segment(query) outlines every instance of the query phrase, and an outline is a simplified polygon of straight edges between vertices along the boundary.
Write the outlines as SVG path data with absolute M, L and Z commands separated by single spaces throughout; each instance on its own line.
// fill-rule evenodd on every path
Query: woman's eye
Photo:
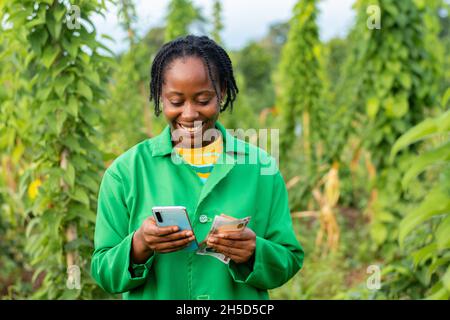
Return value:
M 201 105 L 208 105 L 210 101 L 209 100 L 207 101 L 199 101 L 198 103 Z
M 171 102 L 171 104 L 175 106 L 179 106 L 183 105 L 183 102 Z

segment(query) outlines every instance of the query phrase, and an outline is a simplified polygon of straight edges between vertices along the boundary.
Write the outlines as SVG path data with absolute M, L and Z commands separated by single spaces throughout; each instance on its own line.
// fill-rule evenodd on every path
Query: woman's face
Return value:
M 211 139 L 203 139 L 203 134 L 209 129 L 214 129 L 215 123 L 219 115 L 219 103 L 212 83 L 208 75 L 208 71 L 205 65 L 201 59 L 197 57 L 187 57 L 176 59 L 167 66 L 164 72 L 163 79 L 162 91 L 163 113 L 171 128 L 174 144 L 179 147 L 197 147 L 204 146 L 212 142 Z

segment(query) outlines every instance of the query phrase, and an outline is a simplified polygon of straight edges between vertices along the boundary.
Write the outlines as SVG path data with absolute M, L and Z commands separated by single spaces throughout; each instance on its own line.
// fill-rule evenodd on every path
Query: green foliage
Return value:
M 222 43 L 222 39 L 220 34 L 222 31 L 224 27 L 222 20 L 221 13 L 222 15 L 222 5 L 220 0 L 214 0 L 213 7 L 213 14 L 212 12 L 213 20 L 213 29 L 211 35 L 214 40 L 218 43 L 220 44 Z
M 381 169 L 387 166 L 387 156 L 395 140 L 407 129 L 421 121 L 424 117 L 427 109 L 435 105 L 439 87 L 436 81 L 440 75 L 439 65 L 443 54 L 438 38 L 439 27 L 435 11 L 437 1 L 431 1 L 425 6 L 421 1 L 402 1 L 385 0 L 376 2 L 363 0 L 359 0 L 356 5 L 358 12 L 358 19 L 354 31 L 361 40 L 355 47 L 352 59 L 354 74 L 358 79 L 356 94 L 359 98 L 358 107 L 361 112 L 365 112 L 367 119 L 366 127 L 361 128 L 373 138 L 365 140 L 364 145 L 371 152 L 373 161 L 377 169 Z M 380 7 L 381 14 L 381 29 L 371 29 L 367 27 L 368 16 L 366 10 L 367 6 L 376 4 Z
M 33 156 L 20 178 L 21 184 L 25 186 L 33 181 L 41 181 L 42 185 L 36 187 L 29 195 L 33 202 L 26 202 L 29 206 L 25 212 L 27 218 L 25 252 L 34 271 L 33 280 L 42 275 L 40 288 L 32 294 L 33 298 L 62 298 L 91 297 L 100 292 L 89 276 L 89 260 L 92 244 L 95 210 L 95 200 L 103 166 L 102 156 L 94 141 L 98 134 L 95 127 L 100 119 L 95 104 L 106 96 L 101 84 L 108 72 L 110 58 L 99 53 L 107 47 L 97 41 L 95 30 L 89 32 L 81 22 L 80 29 L 70 28 L 65 18 L 69 8 L 64 3 L 43 1 L 10 1 L 5 4 L 5 18 L 11 29 L 22 33 L 24 38 L 14 39 L 10 37 L 8 41 L 16 41 L 28 51 L 28 55 L 19 57 L 25 68 L 16 70 L 18 76 L 28 80 L 32 86 L 24 86 L 23 96 L 28 97 L 26 108 L 33 117 L 26 142 Z M 77 258 L 72 261 L 80 267 L 83 290 L 69 290 L 66 285 L 68 267 L 64 258 L 70 255 Z M 93 12 L 105 10 L 104 4 L 99 4 L 95 1 L 83 1 L 75 4 L 79 6 L 82 20 L 90 24 L 89 17 Z M 66 240 L 65 232 L 69 225 L 74 225 L 80 237 Z
M 450 263 L 450 164 L 450 144 L 448 139 L 450 131 L 450 110 L 436 118 L 427 119 L 409 130 L 399 138 L 392 149 L 391 157 L 395 156 L 398 151 L 418 141 L 425 143 L 433 140 L 437 135 L 443 138 L 432 144 L 432 148 L 414 159 L 414 164 L 405 173 L 403 183 L 404 188 L 409 188 L 413 183 L 418 183 L 418 175 L 428 170 L 438 172 L 434 185 L 428 191 L 419 205 L 404 217 L 399 226 L 399 242 L 402 247 L 408 246 L 414 250 L 412 253 L 414 270 L 421 266 L 423 270 L 426 284 L 433 287 L 428 291 L 428 299 L 448 299 L 450 295 L 449 277 Z M 429 224 L 433 232 L 431 234 L 417 235 L 417 229 Z M 432 282 L 433 274 L 438 279 Z M 444 98 L 443 105 L 448 103 Z M 414 232 L 415 236 L 411 237 Z
M 249 99 L 255 113 L 260 113 L 263 109 L 273 107 L 275 102 L 275 94 L 271 78 L 272 70 L 272 66 L 271 64 L 272 58 L 268 52 L 263 48 L 261 44 L 254 42 L 252 42 L 247 45 L 239 52 L 239 56 L 235 65 L 236 72 L 242 74 L 244 82 L 240 87 L 241 92 L 244 92 Z
M 131 44 L 133 44 L 135 40 L 135 30 L 134 25 L 137 21 L 137 15 L 135 6 L 132 0 L 118 0 L 118 16 L 120 23 L 122 27 L 128 34 L 127 38 L 128 38 Z
M 200 21 L 200 22 L 204 21 L 199 9 L 194 6 L 191 0 L 171 0 L 168 7 L 168 12 L 166 18 L 165 40 L 170 41 L 180 36 L 187 35 L 189 31 L 190 26 L 195 22 Z
M 280 69 L 279 82 L 282 83 L 279 94 L 280 98 L 279 104 L 283 120 L 281 148 L 283 152 L 290 149 L 295 137 L 295 129 L 299 124 L 301 119 L 306 115 L 310 116 L 310 126 L 302 125 L 302 138 L 307 144 L 314 140 L 310 135 L 315 135 L 320 130 L 316 115 L 319 113 L 322 107 L 320 103 L 320 97 L 322 88 L 320 75 L 321 71 L 320 61 L 321 49 L 319 38 L 318 29 L 316 21 L 317 11 L 316 1 L 310 0 L 302 0 L 297 2 L 294 8 L 290 24 L 290 28 L 287 41 L 283 49 L 280 64 Z M 311 157 L 307 146 L 303 151 L 307 157 Z

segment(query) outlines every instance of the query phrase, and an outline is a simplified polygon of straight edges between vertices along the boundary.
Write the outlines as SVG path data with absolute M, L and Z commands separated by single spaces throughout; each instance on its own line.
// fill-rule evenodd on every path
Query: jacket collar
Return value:
M 223 149 L 225 153 L 231 156 L 235 154 L 249 154 L 248 145 L 241 140 L 236 138 L 228 132 L 222 124 L 218 121 L 216 121 L 215 127 L 220 131 L 224 140 L 224 147 Z M 152 155 L 153 157 L 160 156 L 165 156 L 171 154 L 173 148 L 172 144 L 170 127 L 171 126 L 167 125 L 160 134 L 153 138 L 151 143 Z
M 218 122 L 216 122 L 215 126 L 222 134 L 224 142 L 224 151 L 218 159 L 214 168 L 203 187 L 198 200 L 197 207 L 205 200 L 219 182 L 225 178 L 240 160 L 243 157 L 249 153 L 248 144 L 241 140 L 234 137 Z M 162 133 L 151 140 L 152 156 L 154 157 L 170 155 L 173 150 L 171 136 L 170 127 L 166 126 Z

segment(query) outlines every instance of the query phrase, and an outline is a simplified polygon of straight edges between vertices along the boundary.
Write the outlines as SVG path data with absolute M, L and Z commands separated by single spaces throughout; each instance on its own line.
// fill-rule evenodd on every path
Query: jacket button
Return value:
M 199 221 L 202 223 L 206 223 L 208 221 L 208 217 L 207 216 L 203 214 L 203 216 L 202 214 L 199 218 Z

